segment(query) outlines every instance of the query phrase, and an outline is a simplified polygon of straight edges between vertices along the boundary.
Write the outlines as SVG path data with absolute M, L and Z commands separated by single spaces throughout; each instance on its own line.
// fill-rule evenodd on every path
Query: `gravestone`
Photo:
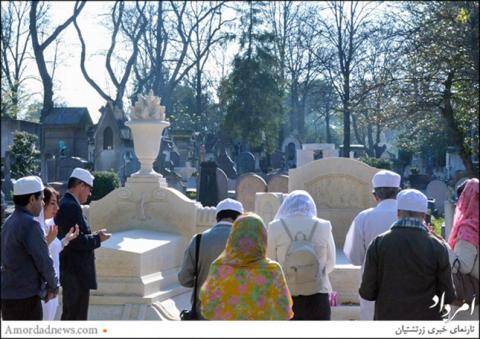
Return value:
M 255 174 L 245 174 L 237 179 L 236 194 L 236 199 L 242 202 L 245 211 L 254 211 L 255 205 L 255 194 L 258 192 L 266 192 L 267 186 L 265 180 L 259 176 Z
M 13 191 L 13 185 L 11 179 L 11 162 L 10 151 L 6 151 L 5 154 L 2 165 L 3 169 L 2 174 L 3 172 L 3 181 L 1 186 L 1 190 L 3 191 L 5 195 L 7 200 L 10 200 L 10 192 Z M 16 179 L 20 179 L 18 178 L 13 178 Z
M 73 170 L 78 167 L 83 168 L 87 168 L 88 162 L 85 160 L 78 157 L 67 157 L 65 158 L 61 157 L 57 157 L 56 170 L 56 175 L 54 181 L 68 181 L 69 178 Z
M 435 199 L 434 205 L 439 214 L 444 215 L 444 201 L 448 199 L 448 189 L 447 185 L 443 182 L 438 180 L 433 180 L 427 185 L 426 192 L 427 197 Z
M 243 152 L 239 154 L 236 164 L 237 170 L 237 174 L 240 175 L 251 172 L 255 172 L 255 158 L 253 154 L 249 152 Z
M 274 175 L 269 179 L 268 184 L 268 192 L 275 192 L 288 193 L 288 176 L 284 175 Z
M 272 169 L 283 169 L 285 165 L 284 153 L 280 151 L 276 150 L 271 156 L 271 165 Z
M 217 160 L 217 164 L 219 168 L 223 170 L 223 171 L 227 176 L 228 178 L 233 179 L 237 177 L 237 171 L 235 168 L 235 164 L 228 154 L 226 152 L 224 148 L 223 148 Z
M 409 176 L 410 187 L 414 189 L 416 189 L 425 192 L 426 189 L 429 182 L 430 178 L 428 175 L 418 174 L 413 174 Z
M 341 158 L 323 158 L 325 159 L 316 160 L 296 169 L 289 170 L 288 187 L 289 192 L 300 189 L 309 192 L 315 201 L 317 209 L 318 217 L 331 221 L 333 234 L 335 242 L 337 248 L 342 248 L 344 243 L 346 234 L 355 216 L 362 210 L 375 206 L 371 192 L 372 190 L 371 179 L 380 169 L 371 167 L 362 162 L 353 159 Z
M 228 178 L 224 171 L 222 169 L 218 168 L 216 170 L 216 181 L 217 185 L 218 201 L 220 201 L 227 198 L 228 196 Z
M 455 191 L 456 191 L 458 187 L 462 185 L 465 181 L 469 179 L 468 177 L 463 177 L 458 180 L 456 182 L 454 188 L 455 186 Z M 457 199 L 459 198 L 458 196 Z
M 267 192 L 257 192 L 255 198 L 255 213 L 261 217 L 264 222 L 266 227 L 268 227 L 268 225 L 274 218 L 279 208 L 287 194 L 276 192 L 277 193 Z
M 218 202 L 218 196 L 217 185 L 216 172 L 217 166 L 214 161 L 206 161 L 201 163 L 200 175 L 199 188 L 197 199 L 201 202 L 203 206 L 215 206 Z

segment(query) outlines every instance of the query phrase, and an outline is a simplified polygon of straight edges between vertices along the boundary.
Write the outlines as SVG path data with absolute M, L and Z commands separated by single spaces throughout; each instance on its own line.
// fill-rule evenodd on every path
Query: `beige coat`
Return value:
M 328 274 L 333 271 L 336 259 L 336 254 L 335 245 L 332 232 L 332 227 L 329 221 L 317 218 L 313 219 L 308 217 L 300 216 L 294 216 L 283 219 L 293 237 L 299 230 L 308 236 L 315 222 L 318 221 L 317 228 L 312 239 L 315 245 L 321 267 L 325 267 L 324 275 L 319 285 L 301 289 L 297 286 L 289 286 L 292 295 L 310 295 L 318 293 L 330 293 L 332 289 Z M 268 226 L 268 233 L 267 256 L 271 259 L 279 262 L 283 269 L 286 253 L 291 242 L 280 221 L 281 220 L 273 220 Z

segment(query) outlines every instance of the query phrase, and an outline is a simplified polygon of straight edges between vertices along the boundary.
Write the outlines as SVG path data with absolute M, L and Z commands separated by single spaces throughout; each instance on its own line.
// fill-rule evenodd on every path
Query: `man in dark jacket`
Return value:
M 402 190 L 397 196 L 398 208 L 398 219 L 387 232 L 382 233 L 373 240 L 367 251 L 361 286 L 359 290 L 360 296 L 367 300 L 376 301 L 375 306 L 374 320 L 442 320 L 443 304 L 449 304 L 454 300 L 455 296 L 448 255 L 448 251 L 445 243 L 430 234 L 423 220 L 427 209 L 428 200 L 424 194 L 414 189 Z
M 15 182 L 13 200 L 15 204 L 15 211 L 6 221 L 2 229 L 1 238 L 1 308 L 3 320 L 42 320 L 43 315 L 41 303 L 41 297 L 47 302 L 58 294 L 58 280 L 56 276 L 43 230 L 36 218 L 44 207 L 43 198 L 43 183 L 39 177 L 29 176 L 20 179 Z
M 87 320 L 88 314 L 89 299 L 90 289 L 97 289 L 94 250 L 100 246 L 102 242 L 110 238 L 111 235 L 107 233 L 105 229 L 92 233 L 86 217 L 82 214 L 81 204 L 86 202 L 91 193 L 94 178 L 87 170 L 80 168 L 75 168 L 70 177 L 67 186 L 68 190 L 60 203 L 60 208 L 55 218 L 55 222 L 58 226 L 58 238 L 62 239 L 75 224 L 79 225 L 80 235 L 68 244 L 60 254 L 60 276 L 63 292 L 62 297 L 63 309 L 61 320 Z

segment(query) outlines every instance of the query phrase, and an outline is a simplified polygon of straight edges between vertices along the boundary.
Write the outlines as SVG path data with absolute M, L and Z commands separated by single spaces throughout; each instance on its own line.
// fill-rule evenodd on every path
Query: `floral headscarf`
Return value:
M 448 242 L 453 250 L 458 239 L 467 241 L 476 247 L 478 251 L 479 245 L 479 180 L 475 178 L 468 180 L 468 181 L 458 201 L 455 212 L 452 231 L 451 231 Z
M 200 291 L 201 311 L 204 318 L 211 320 L 287 320 L 293 317 L 292 300 L 281 266 L 276 262 L 266 258 L 267 233 L 261 218 L 255 214 L 250 213 L 238 218 L 234 223 L 224 251 L 211 265 L 208 277 Z

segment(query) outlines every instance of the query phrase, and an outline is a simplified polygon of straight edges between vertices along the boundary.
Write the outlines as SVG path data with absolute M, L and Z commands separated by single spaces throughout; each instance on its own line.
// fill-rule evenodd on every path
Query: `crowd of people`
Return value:
M 221 201 L 216 207 L 216 225 L 193 237 L 186 249 L 178 276 L 180 284 L 193 289 L 190 319 L 207 320 L 330 320 L 332 287 L 329 276 L 335 268 L 336 249 L 330 221 L 319 218 L 313 197 L 305 190 L 295 190 L 286 196 L 272 221 L 267 226 L 259 215 L 245 211 L 240 201 L 229 198 Z M 447 241 L 434 233 L 425 222 L 428 211 L 428 198 L 416 189 L 401 189 L 401 177 L 392 171 L 380 170 L 372 179 L 373 193 L 377 206 L 358 213 L 346 234 L 343 251 L 352 264 L 361 266 L 362 277 L 359 291 L 361 320 L 441 320 L 444 315 L 444 305 L 460 308 L 452 276 L 458 272 L 469 275 L 478 285 L 479 225 L 479 179 L 469 179 L 459 190 L 452 230 Z M 45 187 L 39 177 L 27 176 L 14 182 L 13 198 L 15 210 L 2 227 L 1 290 L 1 315 L 4 320 L 54 320 L 57 315 L 59 286 L 62 286 L 62 320 L 87 320 L 90 290 L 97 288 L 94 251 L 111 236 L 105 228 L 93 233 L 81 207 L 91 195 L 94 177 L 85 169 L 75 168 L 70 176 L 65 195 L 60 199 L 59 193 L 51 187 Z M 465 319 L 478 319 L 478 295 Z M 442 299 L 442 304 L 432 306 L 432 301 Z
M 255 213 L 244 213 L 241 202 L 231 199 L 222 200 L 216 207 L 218 223 L 201 234 L 199 243 L 195 235 L 187 247 L 178 278 L 183 287 L 195 287 L 192 300 L 193 320 L 331 320 L 331 287 L 329 275 L 335 268 L 336 252 L 331 223 L 318 217 L 314 201 L 308 192 L 297 189 L 286 196 L 273 220 L 267 226 Z M 478 282 L 479 192 L 479 181 L 475 178 L 468 180 L 459 196 L 452 229 L 448 242 L 433 232 L 431 225 L 427 225 L 428 199 L 422 192 L 414 189 L 401 189 L 401 177 L 392 171 L 380 170 L 372 179 L 373 195 L 377 203 L 376 207 L 361 211 L 354 219 L 346 236 L 343 251 L 352 264 L 361 266 L 362 277 L 359 292 L 361 320 L 445 320 L 447 304 L 451 316 L 463 301 L 457 298 L 452 274 L 459 270 Z M 469 313 L 456 319 L 478 320 L 478 296 L 475 295 Z
M 58 192 L 51 187 L 45 187 L 41 179 L 35 175 L 21 178 L 14 183 L 13 191 L 14 211 L 7 219 L 2 227 L 1 250 L 1 316 L 3 320 L 54 320 L 57 312 L 59 287 L 62 286 L 62 320 L 87 320 L 90 289 L 96 289 L 96 278 L 94 256 L 94 250 L 111 236 L 105 229 L 92 233 L 86 217 L 82 214 L 81 204 L 86 203 L 92 191 L 94 178 L 88 170 L 77 168 L 72 172 L 67 185 L 67 191 L 60 201 Z

